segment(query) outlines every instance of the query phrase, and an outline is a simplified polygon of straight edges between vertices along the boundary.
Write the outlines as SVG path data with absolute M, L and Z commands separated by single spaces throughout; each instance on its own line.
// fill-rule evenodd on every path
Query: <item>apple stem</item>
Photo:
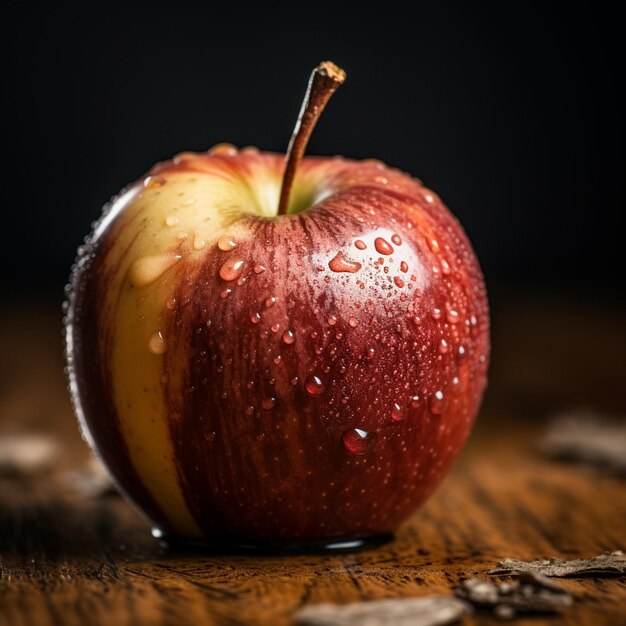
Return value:
M 345 81 L 346 72 L 330 61 L 324 61 L 313 70 L 310 77 L 307 90 L 301 108 L 287 151 L 277 215 L 287 215 L 290 195 L 298 166 L 305 152 L 309 139 L 316 124 L 328 101 L 341 84 Z

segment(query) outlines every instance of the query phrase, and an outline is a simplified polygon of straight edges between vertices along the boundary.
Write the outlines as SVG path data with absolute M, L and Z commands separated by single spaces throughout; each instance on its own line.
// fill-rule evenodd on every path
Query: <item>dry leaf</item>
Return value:
M 542 448 L 545 453 L 555 458 L 601 467 L 618 474 L 626 475 L 626 420 L 609 419 L 604 416 L 588 411 L 581 410 L 556 417 L 551 423 L 542 444 Z
M 56 439 L 46 435 L 38 434 L 11 434 L 0 436 L 0 474 L 25 477 L 40 473 L 50 468 L 58 459 L 60 455 L 60 446 Z
M 295 617 L 296 623 L 302 626 L 439 626 L 453 623 L 472 613 L 472 608 L 467 602 L 450 596 L 431 596 L 422 598 L 400 599 L 390 599 L 341 605 L 323 604 L 308 606 L 298 612 Z
M 524 561 L 509 559 L 499 562 L 497 568 L 488 573 L 497 575 L 512 574 L 519 572 L 530 571 L 538 573 L 548 577 L 583 577 L 620 576 L 626 574 L 626 556 L 620 551 L 610 552 L 588 559 L 561 560 L 557 559 L 549 559 L 530 561 Z
M 502 619 L 509 619 L 514 617 L 519 613 L 557 613 L 572 605 L 573 599 L 567 591 L 551 582 L 546 578 L 533 572 L 525 572 L 515 575 L 516 581 L 495 583 L 491 581 L 474 578 L 464 581 L 460 587 L 455 590 L 457 596 L 472 603 L 476 608 L 492 610 L 496 616 Z

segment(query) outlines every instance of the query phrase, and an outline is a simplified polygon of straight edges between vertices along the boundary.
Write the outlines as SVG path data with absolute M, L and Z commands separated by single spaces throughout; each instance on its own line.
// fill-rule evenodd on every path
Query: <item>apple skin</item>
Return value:
M 436 194 L 411 177 L 374 160 L 308 157 L 300 163 L 288 215 L 275 217 L 284 156 L 221 146 L 207 153 L 184 153 L 157 166 L 113 200 L 81 249 L 71 277 L 66 338 L 71 392 L 84 434 L 125 494 L 166 534 L 209 542 L 320 541 L 391 533 L 422 503 L 444 476 L 467 438 L 485 389 L 489 347 L 489 314 L 483 276 L 466 234 Z

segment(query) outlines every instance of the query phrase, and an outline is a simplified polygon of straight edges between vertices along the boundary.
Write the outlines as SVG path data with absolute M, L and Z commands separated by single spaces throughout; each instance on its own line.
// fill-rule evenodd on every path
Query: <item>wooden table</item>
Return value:
M 548 414 L 559 409 L 586 404 L 615 413 L 623 409 L 626 338 L 623 310 L 616 306 L 582 305 L 576 301 L 512 300 L 494 308 L 494 353 L 490 388 L 479 422 L 454 470 L 427 504 L 399 531 L 396 541 L 378 549 L 343 555 L 272 557 L 231 556 L 163 551 L 149 535 L 147 524 L 119 497 L 81 499 L 64 489 L 63 472 L 82 463 L 89 453 L 77 433 L 66 392 L 63 375 L 58 311 L 36 302 L 0 311 L 0 434 L 25 430 L 53 434 L 65 445 L 60 468 L 29 482 L 0 478 L 0 626 L 94 625 L 288 625 L 298 606 L 325 601 L 337 602 L 446 593 L 462 578 L 487 570 L 502 558 L 587 557 L 626 546 L 626 483 L 614 477 L 547 460 L 536 451 Z M 626 624 L 626 585 L 624 579 L 568 579 L 560 583 L 577 595 L 575 605 L 561 616 L 516 620 L 521 624 Z M 464 621 L 468 625 L 496 623 L 495 618 L 482 614 Z

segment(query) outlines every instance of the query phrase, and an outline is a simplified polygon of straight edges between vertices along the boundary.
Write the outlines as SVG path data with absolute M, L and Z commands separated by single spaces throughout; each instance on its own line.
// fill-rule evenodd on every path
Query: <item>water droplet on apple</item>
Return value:
M 438 390 L 430 397 L 429 401 L 429 405 L 430 411 L 434 414 L 441 414 L 444 409 L 444 404 L 445 400 L 443 391 Z
M 163 176 L 157 175 L 147 176 L 144 182 L 144 187 L 148 189 L 152 189 L 159 188 L 166 184 L 166 180 Z
M 281 327 L 279 323 L 274 323 L 270 328 L 273 333 L 277 333 L 280 329 L 280 327 Z
M 206 241 L 202 238 L 198 236 L 197 235 L 194 239 L 193 248 L 196 250 L 201 250 L 205 248 L 206 246 Z
M 254 412 L 254 407 L 251 405 L 249 405 L 245 410 L 246 415 L 251 416 Z
M 393 234 L 391 238 L 392 243 L 396 245 L 396 246 L 400 246 L 402 244 L 402 240 L 400 236 L 397 234 Z
M 334 315 L 330 315 L 327 321 L 329 326 L 334 326 L 337 324 L 338 318 Z
M 405 273 L 408 272 L 409 266 L 408 268 L 408 264 L 404 261 L 403 260 L 400 264 L 400 270 Z
M 450 324 L 457 324 L 460 318 L 459 314 L 456 310 L 450 309 L 447 312 L 447 319 Z
M 448 348 L 449 348 L 448 344 L 446 340 L 442 338 L 439 343 L 438 349 L 441 354 L 444 354 L 448 352 Z
M 397 276 L 395 277 L 394 278 L 394 282 L 397 288 L 403 288 L 405 284 L 403 279 L 401 277 Z
M 458 395 L 461 391 L 461 389 L 460 380 L 458 376 L 454 376 L 452 379 L 451 384 L 451 388 L 453 393 Z
M 386 185 L 388 184 L 388 180 L 386 177 L 382 176 L 376 176 L 375 178 L 374 176 L 374 181 L 380 184 Z
M 460 345 L 458 349 L 458 355 L 459 359 L 465 358 L 467 354 L 467 352 L 466 348 L 462 345 Z
M 229 143 L 224 143 L 217 144 L 208 150 L 208 154 L 216 156 L 226 156 L 231 157 L 237 155 L 238 151 L 237 147 Z
M 261 317 L 260 313 L 256 312 L 254 312 L 250 314 L 250 320 L 253 324 L 257 324 L 261 321 Z
M 413 323 L 416 325 L 420 325 L 421 321 L 421 318 L 418 316 L 414 316 L 412 319 Z
M 178 304 L 177 303 L 177 299 L 173 296 L 168 298 L 166 302 L 166 306 L 168 310 L 173 311 L 177 309 Z
M 288 345 L 292 345 L 295 341 L 295 334 L 290 330 L 286 330 L 283 334 L 283 342 Z
M 391 419 L 396 422 L 401 421 L 405 419 L 405 415 L 401 405 L 397 403 L 393 403 L 390 411 Z
M 129 269 L 128 277 L 132 284 L 139 287 L 147 285 L 155 281 L 182 258 L 181 254 L 177 254 L 170 252 L 141 257 L 133 262 Z
M 359 323 L 357 319 L 353 317 L 352 316 L 349 320 L 349 325 L 353 328 L 355 328 L 358 324 Z
M 418 408 L 421 404 L 422 403 L 421 399 L 419 395 L 415 394 L 410 399 L 410 404 L 411 408 Z
M 168 227 L 172 227 L 179 223 L 179 218 L 175 215 L 168 215 L 165 220 L 165 222 Z
M 273 296 L 269 297 L 265 300 L 265 305 L 267 309 L 271 308 L 277 301 L 277 297 Z
M 477 319 L 475 315 L 470 316 L 470 329 L 472 336 L 476 336 L 478 333 L 478 323 Z
M 231 258 L 224 262 L 220 269 L 219 274 L 222 279 L 226 281 L 232 281 L 237 279 L 242 273 L 245 265 L 245 261 L 241 259 Z
M 428 239 L 428 243 L 429 247 L 433 253 L 439 253 L 440 251 L 440 246 L 437 240 L 432 238 Z
M 258 263 L 257 262 L 254 266 L 253 271 L 256 273 L 254 274 L 259 274 L 265 271 L 267 269 L 262 264 Z
M 237 244 L 233 237 L 229 235 L 226 235 L 219 238 L 217 244 L 218 248 L 223 251 L 228 251 L 232 250 L 236 248 Z
M 373 347 L 369 347 L 366 352 L 366 355 L 368 359 L 372 359 L 374 358 L 376 353 L 376 349 Z
M 449 275 L 451 271 L 450 267 L 448 263 L 445 259 L 441 259 L 440 266 L 441 264 L 441 270 L 444 275 Z
M 261 405 L 263 409 L 268 410 L 272 409 L 275 405 L 276 401 L 276 399 L 272 397 L 264 399 L 263 398 Z
M 291 380 L 290 382 L 292 386 L 296 386 L 297 385 L 299 381 L 299 377 L 298 376 L 294 376 Z
M 342 442 L 345 449 L 348 453 L 357 456 L 364 455 L 371 451 L 374 446 L 376 439 L 376 433 L 370 432 L 357 428 L 352 428 L 343 432 L 342 437 Z
M 149 350 L 154 354 L 160 355 L 165 353 L 167 348 L 165 339 L 160 331 L 154 332 L 149 339 L 148 346 Z
M 469 387 L 470 381 L 473 377 L 469 365 L 465 362 L 461 362 L 459 365 L 457 378 L 459 382 L 458 387 L 458 391 L 462 393 L 466 391 Z
M 433 308 L 431 312 L 431 317 L 435 320 L 439 320 L 441 317 L 441 310 L 438 308 Z
M 364 241 L 363 241 L 359 239 L 354 242 L 355 247 L 360 250 L 364 250 L 368 247 L 367 246 Z
M 229 281 L 234 280 L 240 277 L 244 267 L 245 263 L 244 259 L 228 259 L 222 266 L 220 269 L 220 277 L 224 280 Z
M 312 374 L 307 377 L 305 384 L 305 390 L 312 396 L 318 396 L 322 394 L 325 390 L 325 386 L 321 379 L 317 376 Z
M 379 254 L 389 255 L 395 251 L 394 250 L 390 243 L 382 237 L 377 237 L 374 242 L 375 248 Z
M 220 297 L 223 299 L 225 299 L 232 293 L 232 289 L 230 288 L 226 288 L 220 293 Z
M 353 273 L 357 272 L 362 266 L 361 263 L 347 259 L 341 251 L 328 263 L 330 269 L 334 272 L 341 273 L 339 272 Z

